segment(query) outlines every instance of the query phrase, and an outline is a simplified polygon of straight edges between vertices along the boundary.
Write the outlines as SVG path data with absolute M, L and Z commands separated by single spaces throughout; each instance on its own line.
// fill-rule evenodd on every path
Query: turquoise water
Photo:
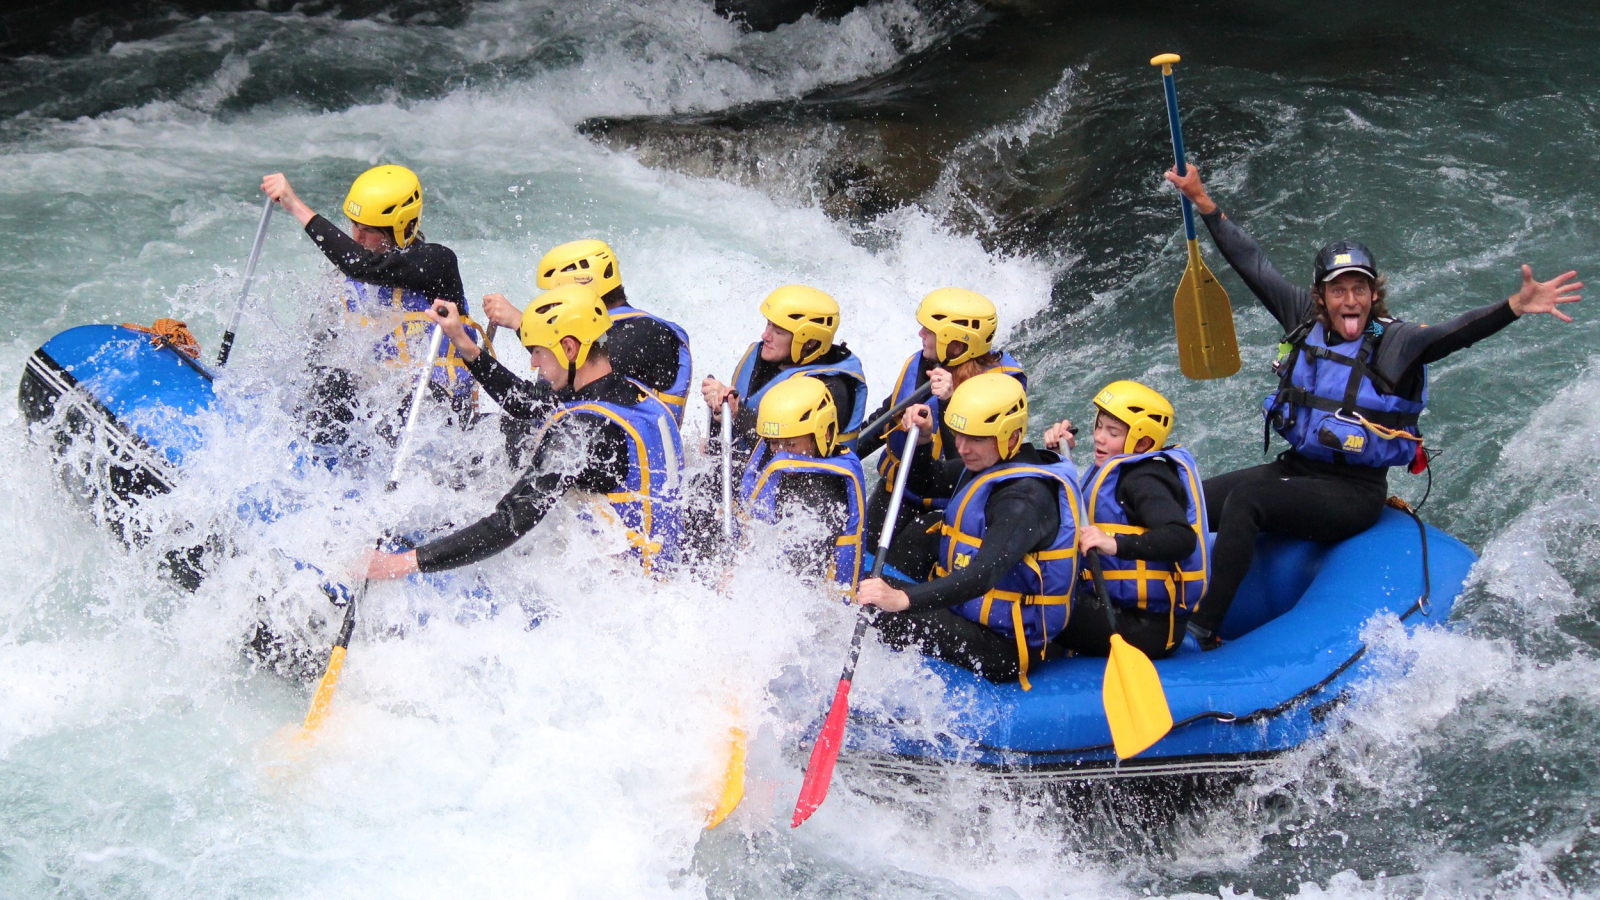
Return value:
M 8 591 L 0 610 L 0 896 L 356 896 L 1079 897 L 1255 894 L 1262 897 L 1585 896 L 1595 891 L 1600 569 L 1598 320 L 1580 304 L 1573 324 L 1531 320 L 1434 367 L 1426 434 L 1441 450 L 1425 515 L 1484 555 L 1449 633 L 1372 627 L 1378 658 L 1406 672 L 1352 707 L 1346 729 L 1270 767 L 1235 795 L 1173 816 L 1130 816 L 1126 802 L 1012 794 L 961 772 L 927 795 L 850 779 L 803 830 L 786 828 L 800 762 L 785 755 L 803 723 L 763 692 L 783 672 L 824 694 L 835 675 L 849 617 L 746 559 L 725 588 L 646 585 L 567 532 L 529 541 L 481 570 L 499 610 L 415 585 L 375 589 L 324 739 L 296 756 L 274 735 L 303 714 L 307 691 L 240 652 L 263 608 L 287 620 L 328 613 L 313 580 L 282 554 L 341 568 L 390 522 L 427 529 L 485 514 L 509 483 L 494 450 L 423 422 L 424 459 L 394 495 L 374 496 L 380 470 L 296 473 L 285 462 L 305 355 L 330 306 L 325 264 L 287 216 L 275 219 L 205 456 L 182 489 L 141 511 L 157 537 L 130 553 L 57 485 L 9 407 L 0 447 L 13 488 L 0 497 Z M 1211 472 L 1260 460 L 1257 412 L 1277 328 L 1202 240 L 1234 302 L 1246 370 L 1226 382 L 1190 383 L 1178 375 L 1167 310 L 1184 261 L 1176 198 L 1159 183 L 1170 156 L 1152 53 L 1176 49 L 1189 148 L 1222 204 L 1297 279 L 1320 244 L 1347 235 L 1369 243 L 1389 273 L 1399 315 L 1433 322 L 1512 293 L 1523 261 L 1541 276 L 1600 264 L 1592 12 L 1555 4 L 1379 6 L 1049 7 L 1029 18 L 973 6 L 886 3 L 750 35 L 691 0 L 573 4 L 533 1 L 299 12 L 274 6 L 202 16 L 163 8 L 0 64 L 0 301 L 11 314 L 0 363 L 15 375 L 38 344 L 73 324 L 185 318 L 211 352 L 231 311 L 266 172 L 285 171 L 312 208 L 333 211 L 354 174 L 382 160 L 411 165 L 426 184 L 424 231 L 457 251 L 471 298 L 496 289 L 527 300 L 539 252 L 578 235 L 612 242 L 636 301 L 689 327 L 699 374 L 725 375 L 762 324 L 754 306 L 774 286 L 801 280 L 837 296 L 878 398 L 914 344 L 912 309 L 926 291 L 952 283 L 981 289 L 1000 305 L 1008 347 L 1031 369 L 1037 420 L 1083 416 L 1093 390 L 1117 377 L 1145 379 L 1179 404 L 1179 434 Z M 750 796 L 728 826 L 700 830 L 731 721 L 754 732 Z M 186 527 L 224 536 L 230 549 L 198 593 L 184 594 L 158 576 L 159 551 L 194 543 Z M 927 692 L 910 662 L 869 647 L 854 695 L 865 709 Z M 234 510 L 247 491 L 294 503 L 276 523 L 244 525 Z M 836 175 L 849 159 L 868 160 L 872 203 L 840 202 Z M 634 138 L 588 138 L 595 117 L 627 124 Z M 1396 474 L 1394 492 L 1417 500 L 1423 482 Z

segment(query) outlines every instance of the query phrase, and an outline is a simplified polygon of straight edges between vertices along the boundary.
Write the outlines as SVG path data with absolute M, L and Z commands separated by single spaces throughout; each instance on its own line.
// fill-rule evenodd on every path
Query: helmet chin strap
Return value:
M 577 366 L 574 360 L 568 360 L 567 368 L 568 380 L 567 384 L 557 393 L 564 399 L 570 399 L 576 396 L 576 378 Z

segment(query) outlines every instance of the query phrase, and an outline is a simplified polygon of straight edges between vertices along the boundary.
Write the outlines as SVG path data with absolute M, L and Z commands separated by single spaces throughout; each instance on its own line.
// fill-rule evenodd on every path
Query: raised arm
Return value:
M 1286 331 L 1293 329 L 1306 319 L 1315 307 L 1314 299 L 1307 288 L 1292 283 L 1278 270 L 1255 240 L 1226 216 L 1209 196 L 1200 178 L 1199 170 L 1190 162 L 1185 175 L 1179 177 L 1174 167 L 1164 177 L 1190 199 L 1206 224 L 1214 243 L 1232 268 Z

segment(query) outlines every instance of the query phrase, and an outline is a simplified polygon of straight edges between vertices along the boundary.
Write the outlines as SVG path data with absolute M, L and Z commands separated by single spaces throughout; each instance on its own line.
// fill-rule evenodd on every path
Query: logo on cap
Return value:
M 1352 263 L 1352 255 L 1349 253 L 1341 253 L 1334 256 L 1334 265 L 1343 265 Z

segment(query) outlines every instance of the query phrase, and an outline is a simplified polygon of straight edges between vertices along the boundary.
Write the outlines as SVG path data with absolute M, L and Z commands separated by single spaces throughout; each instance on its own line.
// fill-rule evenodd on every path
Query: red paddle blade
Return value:
M 848 696 L 851 686 L 850 680 L 842 679 L 839 683 L 829 712 L 814 744 L 799 797 L 794 811 L 791 827 L 797 827 L 807 820 L 820 806 L 827 796 L 837 758 L 842 747 L 845 728 L 848 716 Z

